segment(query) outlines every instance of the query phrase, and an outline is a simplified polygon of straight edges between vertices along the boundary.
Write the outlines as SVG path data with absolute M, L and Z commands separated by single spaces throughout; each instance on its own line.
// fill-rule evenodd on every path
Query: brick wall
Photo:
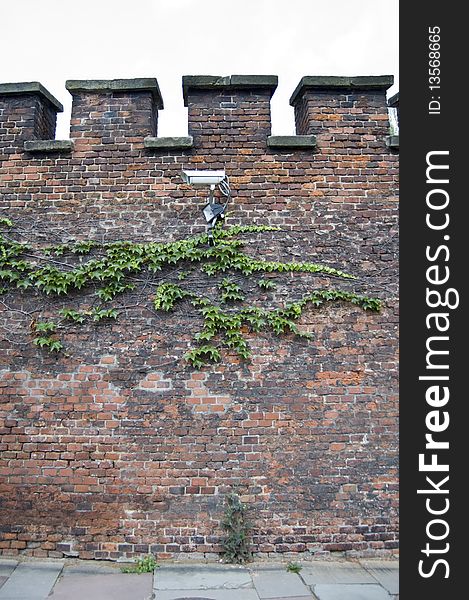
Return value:
M 7 555 L 72 556 L 115 559 L 152 551 L 161 558 L 195 552 L 211 556 L 218 552 L 224 496 L 236 488 L 247 504 L 253 526 L 253 549 L 261 554 L 342 552 L 381 555 L 397 553 L 397 153 L 386 145 L 388 130 L 385 92 L 390 78 L 303 78 L 293 96 L 299 138 L 270 146 L 270 98 L 276 87 L 276 77 L 185 77 L 183 88 L 192 141 L 183 146 L 166 139 L 152 146 L 145 138 L 157 135 L 157 115 L 163 104 L 156 80 L 74 81 L 66 84 L 73 97 L 71 143 L 51 142 L 41 147 L 39 142 L 53 137 L 58 103 L 40 84 L 0 85 L 0 207 L 17 225 L 15 236 L 41 246 L 77 239 L 165 241 L 205 230 L 200 210 L 205 193 L 182 183 L 181 168 L 226 169 L 233 192 L 227 224 L 276 224 L 282 229 L 250 240 L 248 252 L 277 260 L 314 260 L 355 274 L 357 283 L 332 283 L 382 298 L 385 307 L 378 314 L 340 303 L 304 313 L 301 327 L 315 334 L 312 341 L 267 333 L 249 335 L 253 359 L 244 362 L 227 350 L 221 363 L 196 371 L 181 359 L 200 323 L 188 308 L 161 317 L 133 291 L 124 296 L 125 314 L 115 322 L 78 328 L 65 337 L 67 352 L 53 356 L 30 344 L 30 314 L 52 314 L 65 305 L 78 307 L 92 297 L 52 298 L 9 291 L 1 295 L 0 432 L 0 551 Z M 271 302 L 330 283 L 325 277 L 283 273 Z M 317 136 L 317 145 L 301 149 L 298 140 L 305 134 Z

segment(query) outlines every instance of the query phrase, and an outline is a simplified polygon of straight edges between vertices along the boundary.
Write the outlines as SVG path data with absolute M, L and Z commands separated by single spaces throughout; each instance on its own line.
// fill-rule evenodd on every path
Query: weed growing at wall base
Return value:
M 121 573 L 135 573 L 139 574 L 146 573 L 152 573 L 156 568 L 160 568 L 156 561 L 156 558 L 152 555 L 147 555 L 137 560 L 135 564 L 130 566 L 126 566 L 121 568 Z
M 247 518 L 247 507 L 242 503 L 240 498 L 237 493 L 233 492 L 225 498 L 225 512 L 221 525 L 226 532 L 226 536 L 222 542 L 224 562 L 239 564 L 249 562 L 252 558 L 249 538 L 251 526 Z

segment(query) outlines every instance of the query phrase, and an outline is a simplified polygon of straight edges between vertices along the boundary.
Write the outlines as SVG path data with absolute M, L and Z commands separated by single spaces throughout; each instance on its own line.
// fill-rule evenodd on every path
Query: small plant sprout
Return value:
M 149 573 L 153 572 L 157 568 L 160 566 L 157 564 L 155 556 L 149 554 L 137 560 L 135 564 L 128 566 L 122 567 L 121 570 L 122 573 L 135 573 L 139 574 L 144 573 Z
M 299 574 L 302 569 L 302 567 L 299 563 L 295 562 L 289 562 L 286 567 L 287 572 L 288 572 Z

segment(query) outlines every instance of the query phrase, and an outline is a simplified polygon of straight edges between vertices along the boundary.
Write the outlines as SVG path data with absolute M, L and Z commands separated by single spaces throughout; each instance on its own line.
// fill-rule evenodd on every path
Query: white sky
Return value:
M 394 74 L 396 83 L 389 93 L 396 93 L 398 87 L 398 0 L 0 0 L 0 82 L 40 81 L 64 106 L 65 110 L 58 118 L 57 139 L 68 138 L 71 98 L 64 86 L 66 79 L 103 79 L 145 77 L 157 77 L 166 108 L 159 113 L 159 136 L 187 135 L 187 112 L 183 105 L 181 77 L 186 74 L 218 75 L 245 74 L 270 74 L 279 76 L 279 86 L 272 99 L 273 134 L 294 134 L 293 110 L 287 101 L 302 75 L 365 75 Z

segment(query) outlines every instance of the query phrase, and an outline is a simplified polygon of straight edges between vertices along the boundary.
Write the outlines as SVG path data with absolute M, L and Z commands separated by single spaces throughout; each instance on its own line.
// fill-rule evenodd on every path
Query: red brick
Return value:
M 71 134 L 76 146 L 71 154 L 32 154 L 24 152 L 24 140 L 53 139 L 56 114 L 39 95 L 0 97 L 0 180 L 8 191 L 0 199 L 0 209 L 16 223 L 30 243 L 42 247 L 75 236 L 81 239 L 157 241 L 175 240 L 205 230 L 200 207 L 206 192 L 181 183 L 181 168 L 226 168 L 234 192 L 226 224 L 278 224 L 283 231 L 247 237 L 246 252 L 270 260 L 310 260 L 345 270 L 359 277 L 364 290 L 377 290 L 387 305 L 379 315 L 340 303 L 304 311 L 299 327 L 314 334 L 314 340 L 245 332 L 253 352 L 250 360 L 242 362 L 233 350 L 223 351 L 223 361 L 197 372 L 182 359 L 200 323 L 185 304 L 156 317 L 151 310 L 155 286 L 161 274 L 147 286 L 122 296 L 123 304 L 132 306 L 144 298 L 142 308 L 130 308 L 114 322 L 77 326 L 63 337 L 67 352 L 52 355 L 31 345 L 3 342 L 0 416 L 6 430 L 1 433 L 6 470 L 2 470 L 0 526 L 7 526 L 0 548 L 3 554 L 63 557 L 61 546 L 85 559 L 113 559 L 155 545 L 161 560 L 182 552 L 219 552 L 224 496 L 237 488 L 247 503 L 256 547 L 262 552 L 342 552 L 395 554 L 397 541 L 397 164 L 398 154 L 385 146 L 388 128 L 384 90 L 306 90 L 294 110 L 298 133 L 315 134 L 319 143 L 314 151 L 272 150 L 265 143 L 270 131 L 270 89 L 191 90 L 188 99 L 189 132 L 195 142 L 190 151 L 145 151 L 143 137 L 157 134 L 157 111 L 149 91 L 74 93 Z M 12 291 L 1 297 L 23 313 L 1 312 L 1 329 L 19 332 L 18 342 L 30 336 L 30 312 L 51 320 L 63 305 L 85 310 L 94 305 L 96 288 L 58 298 Z M 276 290 L 254 297 L 257 274 L 242 281 L 250 300 L 278 306 L 312 288 L 343 285 L 326 277 L 289 274 L 266 275 L 279 283 Z M 195 272 L 181 284 L 190 286 L 191 276 L 215 299 L 218 280 L 201 277 Z M 314 498 L 318 511 L 305 509 L 305 498 Z

